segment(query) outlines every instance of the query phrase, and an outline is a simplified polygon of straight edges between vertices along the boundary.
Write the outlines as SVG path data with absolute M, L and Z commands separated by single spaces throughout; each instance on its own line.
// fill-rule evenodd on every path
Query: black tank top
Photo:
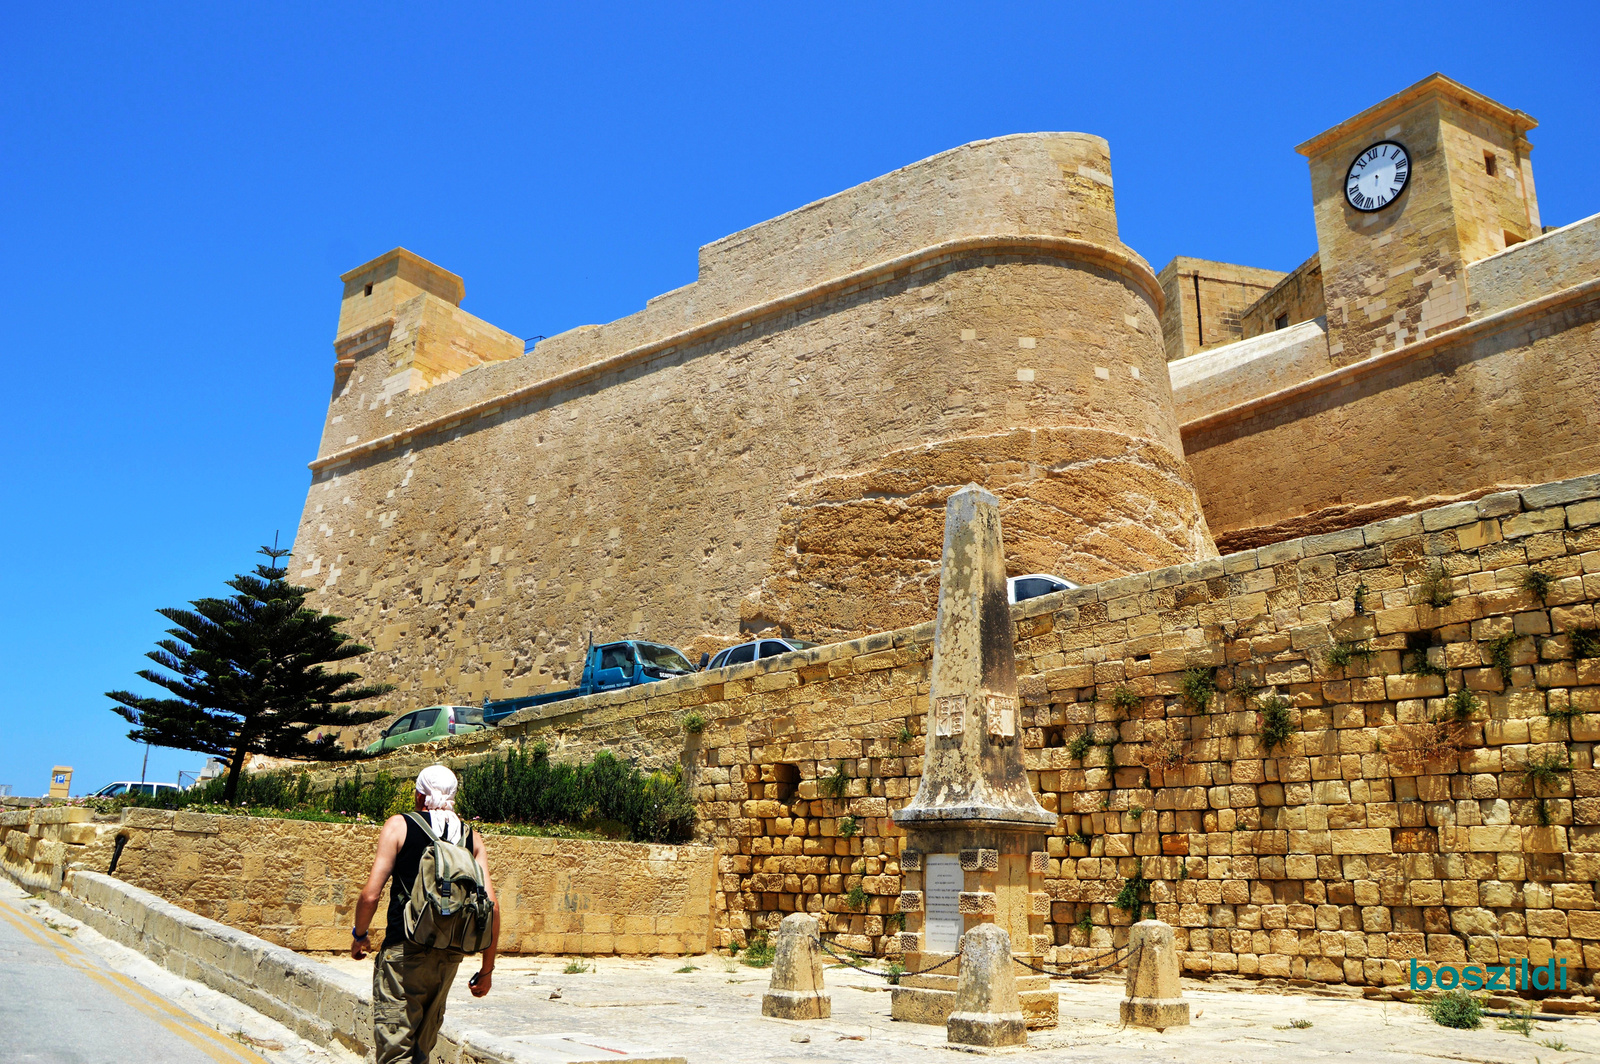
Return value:
M 404 941 L 404 910 L 420 867 L 421 857 L 432 842 L 427 832 L 419 826 L 413 816 L 407 815 L 405 819 L 407 835 L 393 866 L 390 883 L 390 893 L 384 942 L 385 945 Z M 473 848 L 473 832 L 463 824 L 464 833 L 460 844 L 471 852 Z

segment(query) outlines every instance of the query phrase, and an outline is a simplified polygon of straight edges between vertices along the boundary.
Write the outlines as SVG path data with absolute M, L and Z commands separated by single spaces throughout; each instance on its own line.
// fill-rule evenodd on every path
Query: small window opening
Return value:
M 364 291 L 365 296 L 371 296 L 374 287 L 372 283 L 366 283 Z
M 1505 246 L 1509 248 L 1514 245 L 1522 242 L 1525 238 L 1509 230 L 1504 230 L 1503 234 Z
M 1286 312 L 1278 315 L 1275 319 L 1274 324 L 1275 330 L 1281 330 L 1287 328 L 1289 324 L 1289 317 Z
M 1497 161 L 1494 153 L 1485 151 L 1484 156 L 1484 162 L 1486 173 L 1491 177 L 1497 175 Z
M 791 804 L 794 797 L 800 777 L 798 764 L 778 763 L 764 768 L 770 768 L 770 779 L 768 783 L 768 796 L 782 804 Z

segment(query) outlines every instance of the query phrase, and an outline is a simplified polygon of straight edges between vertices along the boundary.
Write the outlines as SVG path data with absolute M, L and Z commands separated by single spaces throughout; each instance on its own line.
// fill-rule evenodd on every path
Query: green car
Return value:
M 391 724 L 379 739 L 365 748 L 366 753 L 375 754 L 400 747 L 480 730 L 485 727 L 481 707 L 451 706 L 435 706 L 407 713 Z

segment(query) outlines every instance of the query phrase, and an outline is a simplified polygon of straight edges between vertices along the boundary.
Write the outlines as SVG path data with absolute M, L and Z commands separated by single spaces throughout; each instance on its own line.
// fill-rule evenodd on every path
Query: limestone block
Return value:
M 923 856 L 920 852 L 913 850 L 905 850 L 900 856 L 901 868 L 903 872 L 921 871 L 923 867 Z
M 922 936 L 920 932 L 903 931 L 898 933 L 898 942 L 901 953 L 907 953 L 920 952 L 922 948 L 921 944 Z
M 982 891 L 963 891 L 958 894 L 958 911 L 964 915 L 994 915 L 997 911 L 996 895 L 992 892 Z
M 1028 870 L 1030 875 L 1043 875 L 1049 870 L 1049 851 L 1032 851 L 1029 856 L 1029 865 Z
M 999 866 L 998 851 L 991 849 L 971 849 L 960 851 L 959 857 L 961 870 L 968 871 L 997 871 Z
M 1189 1025 L 1189 1004 L 1182 999 L 1179 977 L 1179 961 L 1173 928 L 1160 920 L 1147 920 L 1134 924 L 1130 930 L 1129 951 L 1125 984 L 1126 999 L 1120 1005 L 1123 1024 L 1164 1029 L 1169 1026 Z
M 1036 891 L 1029 894 L 1030 906 L 1030 916 L 1048 917 L 1050 913 L 1052 898 L 1048 892 Z
M 901 891 L 896 911 L 905 912 L 922 912 L 924 904 L 922 891 Z
M 828 1018 L 831 1014 L 831 998 L 825 990 L 818 923 L 815 917 L 802 913 L 794 913 L 785 918 L 779 927 L 770 983 L 762 1002 L 762 1015 L 794 1020 Z
M 947 1023 L 947 1042 L 984 1046 L 1026 1045 L 1026 1024 L 1018 991 L 1009 935 L 997 925 L 985 924 L 968 931 L 962 938 L 955 1005 Z

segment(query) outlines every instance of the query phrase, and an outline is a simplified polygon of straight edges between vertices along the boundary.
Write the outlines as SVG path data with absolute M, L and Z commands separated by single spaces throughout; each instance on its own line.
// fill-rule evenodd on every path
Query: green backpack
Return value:
M 433 830 L 428 817 L 413 812 L 406 814 L 424 830 L 432 842 L 422 855 L 404 912 L 405 938 L 415 944 L 462 954 L 479 953 L 490 944 L 493 927 L 494 905 L 485 891 L 483 872 L 470 849 L 442 840 Z

